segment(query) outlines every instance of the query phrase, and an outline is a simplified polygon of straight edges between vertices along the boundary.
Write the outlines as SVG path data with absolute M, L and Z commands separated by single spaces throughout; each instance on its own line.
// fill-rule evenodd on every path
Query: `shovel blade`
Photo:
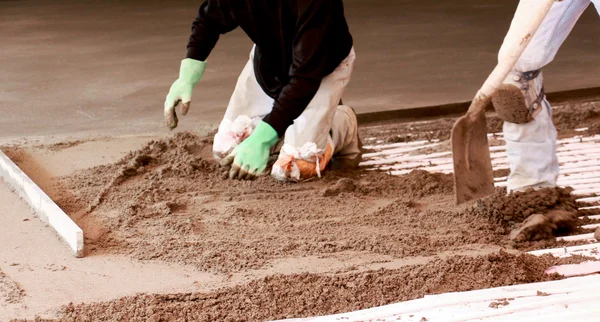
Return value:
M 487 136 L 487 123 L 484 113 L 477 113 L 476 117 L 468 113 L 466 115 L 457 120 L 452 130 L 451 138 L 454 169 L 454 175 L 455 195 L 457 204 L 482 198 L 495 192 L 492 164 Z

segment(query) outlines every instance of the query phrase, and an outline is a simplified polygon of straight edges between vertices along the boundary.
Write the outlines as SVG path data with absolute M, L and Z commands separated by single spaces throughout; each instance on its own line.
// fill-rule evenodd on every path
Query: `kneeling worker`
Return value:
M 178 120 L 175 109 L 179 104 L 181 114 L 185 115 L 190 107 L 193 89 L 204 73 L 207 58 L 221 35 L 241 27 L 254 43 L 250 58 L 241 73 L 214 141 L 213 153 L 223 166 L 231 167 L 229 174 L 230 179 L 254 179 L 265 171 L 271 153 L 279 151 L 279 156 L 272 169 L 271 175 L 282 181 L 299 181 L 319 175 L 331 161 L 332 166 L 357 167 L 361 157 L 361 145 L 358 135 L 356 115 L 352 109 L 339 103 L 352 72 L 355 57 L 352 38 L 345 19 L 342 0 L 288 0 L 276 1 L 254 0 L 207 0 L 201 6 L 197 17 L 192 26 L 192 32 L 187 48 L 187 58 L 181 62 L 179 77 L 172 85 L 165 101 L 164 112 L 167 125 L 172 129 L 177 126 Z

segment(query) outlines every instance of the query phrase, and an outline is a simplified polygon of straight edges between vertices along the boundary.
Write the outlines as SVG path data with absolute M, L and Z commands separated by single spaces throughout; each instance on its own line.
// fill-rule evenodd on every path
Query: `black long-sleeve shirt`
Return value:
M 271 113 L 262 119 L 275 129 L 281 138 L 285 131 L 305 109 L 315 95 L 323 78 L 331 73 L 349 54 L 353 43 L 344 14 L 342 0 L 206 0 L 201 6 L 197 17 L 192 26 L 192 32 L 188 45 L 187 58 L 205 61 L 221 36 L 240 26 L 256 45 L 254 59 L 255 75 L 262 88 L 275 102 Z

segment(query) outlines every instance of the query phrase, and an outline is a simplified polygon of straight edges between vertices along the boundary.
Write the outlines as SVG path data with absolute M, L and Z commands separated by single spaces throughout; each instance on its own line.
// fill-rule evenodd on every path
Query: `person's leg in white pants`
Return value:
M 294 166 L 299 162 L 311 162 L 317 160 L 322 161 L 317 163 L 324 168 L 334 152 L 342 158 L 352 158 L 360 155 L 360 151 L 357 147 L 357 126 L 356 117 L 348 107 L 338 105 L 344 90 L 349 81 L 352 72 L 355 55 L 353 49 L 350 54 L 338 67 L 333 73 L 324 78 L 315 96 L 304 111 L 286 131 L 282 150 L 278 161 L 280 165 L 282 159 L 290 159 L 289 155 L 306 149 L 306 145 L 313 145 L 316 149 L 316 155 L 312 155 L 306 160 L 295 155 L 291 158 Z M 244 139 L 249 135 L 258 121 L 271 112 L 274 100 L 265 93 L 257 82 L 254 72 L 252 50 L 248 62 L 239 77 L 223 120 L 215 137 L 213 148 L 214 155 L 217 159 L 225 157 Z M 280 177 L 291 175 L 285 171 L 282 173 L 272 173 L 279 179 L 293 179 Z M 274 153 L 281 148 L 283 144 L 277 144 Z M 327 151 L 331 151 L 328 156 L 323 156 Z
M 304 111 L 285 132 L 284 144 L 281 150 L 279 157 L 272 170 L 272 175 L 279 180 L 289 180 L 296 181 L 309 178 L 315 175 L 320 176 L 321 171 L 323 171 L 335 153 L 343 149 L 347 150 L 358 143 L 358 134 L 349 129 L 356 127 L 356 117 L 353 118 L 347 114 L 354 113 L 348 107 L 338 106 L 345 88 L 349 81 L 352 73 L 355 59 L 355 53 L 353 48 L 347 58 L 330 74 L 322 80 L 318 91 Z M 355 134 L 351 140 L 347 137 L 353 133 Z M 334 118 L 339 119 L 334 123 Z
M 254 128 L 263 117 L 269 113 L 272 108 L 274 100 L 266 94 L 264 92 L 258 83 L 254 74 L 253 62 L 254 46 L 250 53 L 249 59 L 241 73 L 238 79 L 224 116 L 219 126 L 218 131 L 214 138 L 213 149 L 213 155 L 218 160 L 225 158 L 238 145 L 246 138 L 250 135 Z
M 524 95 L 526 105 L 533 113 L 534 117 L 532 121 L 522 124 L 511 123 L 505 121 L 503 129 L 506 142 L 510 173 L 508 180 L 508 192 L 542 187 L 555 186 L 558 175 L 559 168 L 556 152 L 556 141 L 557 133 L 552 121 L 552 110 L 543 91 L 543 78 L 541 69 L 553 60 L 558 50 L 583 12 L 590 4 L 590 0 L 565 0 L 555 3 L 518 62 L 505 81 L 505 84 L 511 84 L 520 88 Z M 521 0 L 505 40 L 515 38 L 511 33 L 520 33 L 519 21 L 530 14 L 532 8 L 536 6 L 537 0 Z M 499 61 L 503 57 L 508 46 L 504 43 L 499 53 Z

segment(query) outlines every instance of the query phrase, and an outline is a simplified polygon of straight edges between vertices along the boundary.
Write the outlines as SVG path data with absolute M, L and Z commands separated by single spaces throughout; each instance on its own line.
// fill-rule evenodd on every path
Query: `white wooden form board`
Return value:
M 59 237 L 76 257 L 83 257 L 84 253 L 84 241 L 83 232 L 61 208 L 56 205 L 52 199 L 40 188 L 11 160 L 0 150 L 0 177 L 22 198 L 26 201 L 36 214 L 43 222 L 52 227 Z
M 577 321 L 600 321 L 600 274 L 600 262 L 585 262 L 580 264 L 556 266 L 548 269 L 546 273 L 558 273 L 570 278 L 559 281 L 514 286 L 457 293 L 448 293 L 400 303 L 353 312 L 321 317 L 286 320 L 299 322 L 338 321 L 426 321 L 509 321 L 564 321 L 568 319 L 577 319 Z M 451 173 L 453 169 L 450 148 L 435 153 L 417 154 L 420 149 L 442 147 L 442 143 L 435 141 L 422 141 L 385 144 L 375 138 L 367 138 L 365 148 L 374 151 L 365 155 L 361 166 L 370 169 L 388 170 L 392 175 L 402 175 L 418 169 L 434 172 Z M 587 195 L 578 200 L 593 203 L 600 202 L 600 135 L 586 137 L 579 136 L 558 141 L 558 151 L 561 173 L 557 183 L 562 186 L 570 186 L 575 189 L 574 194 Z M 559 257 L 578 255 L 600 258 L 600 243 L 590 243 L 585 245 L 533 251 L 529 253 L 538 256 L 549 254 Z M 504 145 L 490 147 L 494 170 L 509 168 Z M 559 238 L 568 241 L 594 241 L 592 233 Z M 507 298 L 510 305 L 501 305 L 497 308 L 490 307 L 490 303 Z M 591 219 L 600 219 L 600 206 L 591 206 L 584 209 L 598 210 L 598 215 L 587 217 Z M 496 186 L 506 186 L 506 177 L 495 178 Z M 488 135 L 498 141 L 503 142 L 502 133 Z M 583 227 L 590 229 L 600 226 L 594 223 Z

